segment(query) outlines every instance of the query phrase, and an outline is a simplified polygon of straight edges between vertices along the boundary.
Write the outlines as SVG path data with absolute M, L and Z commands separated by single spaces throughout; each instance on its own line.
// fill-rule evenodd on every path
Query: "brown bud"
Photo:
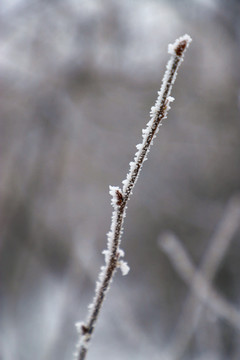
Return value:
M 186 40 L 182 40 L 184 41 L 181 41 L 178 45 L 175 50 L 175 52 L 177 56 L 181 56 L 187 45 L 187 41 Z
M 117 201 L 117 205 L 120 206 L 121 205 L 123 201 L 123 197 L 122 193 L 118 190 L 116 190 Z
M 83 325 L 81 326 L 82 334 L 84 335 L 89 332 L 89 330 L 87 326 Z

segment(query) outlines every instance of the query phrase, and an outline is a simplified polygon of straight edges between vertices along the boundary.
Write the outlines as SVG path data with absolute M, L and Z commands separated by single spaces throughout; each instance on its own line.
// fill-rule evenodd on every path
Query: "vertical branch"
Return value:
M 127 274 L 129 267 L 121 258 L 124 254 L 120 247 L 121 237 L 123 229 L 123 223 L 126 212 L 126 207 L 133 188 L 136 182 L 143 163 L 147 158 L 147 154 L 159 129 L 161 121 L 167 117 L 168 110 L 170 109 L 170 103 L 174 100 L 170 95 L 174 81 L 175 81 L 178 69 L 183 60 L 184 54 L 192 39 L 187 35 L 184 35 L 175 41 L 175 43 L 169 45 L 168 52 L 171 54 L 162 83 L 155 106 L 151 108 L 151 118 L 142 134 L 143 139 L 142 143 L 137 145 L 138 150 L 135 155 L 133 162 L 130 162 L 130 169 L 126 178 L 123 182 L 123 188 L 114 187 L 110 186 L 110 194 L 112 198 L 113 213 L 110 231 L 108 234 L 108 248 L 104 251 L 105 257 L 105 266 L 102 267 L 96 286 L 95 295 L 93 302 L 89 307 L 89 313 L 85 323 L 79 323 L 76 325 L 80 335 L 80 340 L 77 346 L 77 351 L 76 358 L 79 360 L 84 360 L 86 356 L 89 342 L 90 342 L 95 326 L 103 301 L 108 290 L 114 274 L 117 268 L 121 268 L 123 275 Z

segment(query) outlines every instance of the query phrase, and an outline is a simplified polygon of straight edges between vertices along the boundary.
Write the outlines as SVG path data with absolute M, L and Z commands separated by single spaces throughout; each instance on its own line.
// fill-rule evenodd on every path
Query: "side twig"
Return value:
M 209 243 L 209 246 L 205 255 L 199 267 L 198 271 L 209 285 L 212 281 L 216 272 L 230 245 L 234 235 L 239 226 L 240 220 L 240 198 L 239 195 L 233 197 L 230 201 L 218 226 Z M 178 322 L 167 350 L 168 354 L 172 354 L 173 359 L 180 359 L 183 355 L 195 331 L 204 307 L 204 302 L 200 303 L 196 295 L 195 287 L 191 287 L 190 292 L 187 298 L 181 315 Z M 238 329 L 239 327 L 239 316 L 238 314 L 233 322 Z M 182 268 L 186 273 L 190 268 L 180 254 L 179 255 L 185 263 L 185 270 Z M 231 322 L 233 311 L 225 312 L 229 314 L 228 319 Z M 173 264 L 177 264 L 181 265 L 179 261 L 173 261 Z M 193 277 L 192 284 L 194 285 L 195 280 Z
M 110 186 L 110 192 L 112 199 L 113 210 L 111 228 L 108 234 L 108 249 L 103 252 L 105 255 L 105 266 L 102 267 L 96 287 L 93 303 L 89 307 L 89 313 L 86 322 L 76 324 L 78 330 L 80 335 L 80 340 L 77 349 L 76 358 L 79 360 L 84 360 L 86 356 L 89 342 L 90 342 L 95 326 L 103 301 L 108 290 L 114 274 L 117 268 L 120 267 L 124 276 L 128 273 L 129 267 L 121 258 L 124 254 L 120 248 L 120 244 L 123 227 L 123 223 L 126 213 L 127 204 L 141 169 L 144 161 L 147 160 L 147 155 L 163 119 L 165 119 L 170 108 L 170 103 L 174 100 L 170 95 L 173 84 L 175 81 L 178 69 L 183 60 L 184 54 L 192 39 L 187 35 L 185 35 L 176 40 L 174 44 L 170 44 L 168 50 L 172 57 L 169 60 L 156 103 L 151 110 L 151 118 L 146 127 L 142 132 L 143 142 L 136 146 L 138 150 L 134 157 L 134 161 L 130 163 L 130 170 L 126 178 L 123 182 L 123 188 Z
M 177 272 L 196 295 L 199 299 L 202 304 L 206 304 L 210 309 L 212 309 L 217 316 L 226 320 L 231 324 L 240 332 L 240 311 L 231 304 L 218 293 L 204 277 L 201 271 L 195 269 L 191 261 L 189 256 L 180 241 L 173 235 L 168 235 L 162 239 L 161 246 L 162 250 L 167 254 Z

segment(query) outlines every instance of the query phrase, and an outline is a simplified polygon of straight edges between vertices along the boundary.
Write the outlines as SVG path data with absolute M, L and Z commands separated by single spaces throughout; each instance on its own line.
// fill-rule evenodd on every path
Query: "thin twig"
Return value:
M 240 219 L 240 196 L 239 194 L 232 197 L 229 202 L 225 211 L 223 217 L 218 226 L 211 240 L 205 256 L 200 266 L 201 270 L 204 274 L 204 277 L 210 282 L 213 278 L 222 260 L 225 255 L 227 250 L 236 231 L 239 227 Z
M 201 271 L 196 270 L 190 259 L 190 258 L 180 241 L 173 235 L 167 236 L 162 239 L 161 247 L 164 251 L 169 257 L 173 265 L 177 272 L 195 293 L 202 303 L 206 304 L 210 308 L 214 311 L 217 316 L 225 319 L 236 328 L 240 331 L 240 311 L 237 309 L 220 295 L 210 284 L 204 277 Z
M 104 251 L 105 257 L 105 266 L 102 267 L 96 287 L 93 303 L 89 307 L 89 314 L 85 323 L 76 324 L 80 334 L 80 339 L 76 356 L 78 360 L 84 360 L 86 356 L 89 342 L 90 342 L 103 301 L 108 290 L 114 274 L 117 268 L 121 268 L 123 275 L 127 273 L 129 269 L 126 263 L 120 259 L 124 254 L 120 248 L 121 234 L 122 236 L 124 218 L 126 214 L 126 209 L 128 201 L 138 177 L 140 171 L 155 137 L 159 129 L 161 121 L 167 117 L 170 102 L 174 100 L 170 95 L 174 81 L 175 81 L 178 69 L 183 60 L 184 54 L 192 39 L 187 35 L 185 35 L 176 40 L 174 44 L 170 45 L 168 50 L 171 55 L 163 80 L 159 95 L 154 107 L 151 110 L 151 118 L 143 132 L 143 140 L 141 144 L 137 145 L 138 150 L 134 157 L 134 161 L 130 163 L 130 170 L 126 178 L 123 182 L 123 186 L 122 190 L 117 187 L 110 187 L 110 192 L 112 199 L 113 210 L 111 228 L 108 234 L 108 249 Z
M 199 271 L 207 282 L 210 284 L 230 244 L 235 233 L 239 226 L 240 220 L 240 198 L 239 195 L 233 197 L 230 201 L 218 226 L 212 238 L 208 249 L 199 268 Z M 185 351 L 197 327 L 203 308 L 203 303 L 200 303 L 197 297 L 192 287 L 186 301 L 181 315 L 177 324 L 166 353 L 172 353 L 173 360 L 180 359 Z

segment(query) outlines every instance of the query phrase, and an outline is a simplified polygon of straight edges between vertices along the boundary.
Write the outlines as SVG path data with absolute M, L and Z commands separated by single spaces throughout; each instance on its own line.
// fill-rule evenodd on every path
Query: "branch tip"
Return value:
M 186 49 L 189 45 L 191 43 L 192 39 L 188 34 L 186 34 L 176 40 L 173 44 L 169 44 L 168 48 L 168 52 L 172 55 L 177 55 L 178 57 L 182 57 L 183 54 Z

